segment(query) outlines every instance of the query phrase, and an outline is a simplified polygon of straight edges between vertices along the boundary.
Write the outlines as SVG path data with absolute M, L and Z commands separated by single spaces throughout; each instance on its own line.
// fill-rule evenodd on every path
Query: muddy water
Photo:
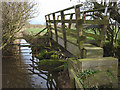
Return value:
M 36 66 L 36 64 L 31 60 L 38 61 L 38 59 L 34 57 L 31 53 L 32 51 L 30 47 L 26 46 L 27 47 L 21 46 L 23 47 L 18 46 L 14 46 L 16 47 L 13 47 L 14 54 L 5 56 L 2 57 L 2 74 L 3 72 L 2 80 L 2 84 L 3 88 L 49 88 L 47 89 L 52 88 L 50 89 L 57 88 L 70 88 L 70 82 L 69 78 L 68 73 L 64 72 L 57 72 L 51 73 L 51 72 L 33 68 L 32 66 Z M 25 45 L 31 45 L 28 43 L 23 39 L 22 39 L 19 41 L 21 42 L 16 44 Z

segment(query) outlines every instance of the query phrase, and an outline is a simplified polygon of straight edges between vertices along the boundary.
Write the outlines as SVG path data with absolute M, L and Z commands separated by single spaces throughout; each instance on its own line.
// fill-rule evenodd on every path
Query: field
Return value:
M 25 29 L 25 31 L 26 31 L 33 34 L 34 35 L 38 33 L 45 28 L 31 28 L 29 29 Z M 47 28 L 44 32 L 43 30 L 44 33 L 47 32 Z

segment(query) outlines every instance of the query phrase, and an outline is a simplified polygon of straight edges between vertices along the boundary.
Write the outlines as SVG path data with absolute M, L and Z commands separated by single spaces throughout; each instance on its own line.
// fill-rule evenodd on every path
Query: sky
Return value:
M 72 2 L 69 1 L 71 0 L 35 0 L 38 4 L 38 9 L 37 7 L 39 14 L 37 15 L 38 16 L 33 19 L 29 21 L 31 22 L 29 23 L 34 24 L 45 24 L 45 15 L 50 13 L 54 12 L 67 8 L 71 6 L 73 6 L 74 3 Z
M 39 0 L 34 0 L 38 5 L 37 9 L 39 13 L 40 14 L 35 15 L 38 17 L 36 17 L 31 20 L 30 21 L 31 24 L 40 24 L 45 25 L 45 15 L 51 13 L 61 10 L 65 9 L 66 8 L 70 7 L 79 3 L 81 0 Z M 82 0 L 82 1 L 86 1 L 84 0 Z

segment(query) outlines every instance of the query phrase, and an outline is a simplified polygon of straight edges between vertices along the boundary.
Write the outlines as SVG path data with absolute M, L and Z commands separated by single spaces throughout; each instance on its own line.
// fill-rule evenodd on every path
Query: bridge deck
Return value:
M 103 49 L 99 47 L 97 47 L 93 45 L 86 42 L 86 43 L 83 44 L 83 48 L 84 46 L 83 51 L 83 52 L 87 54 L 83 57 L 86 58 L 91 58 L 89 57 L 93 58 L 98 57 L 103 57 Z M 66 50 L 70 52 L 72 54 L 77 57 L 80 57 L 80 53 L 77 42 L 77 38 L 73 37 L 69 35 L 68 37 L 67 35 L 67 43 Z M 64 41 L 63 36 L 61 32 L 59 32 L 58 35 L 58 44 L 59 44 L 63 47 L 65 48 L 64 43 Z M 56 41 L 55 34 L 54 30 L 52 34 L 52 38 L 55 42 Z
M 62 46 L 71 53 L 78 57 L 82 58 L 91 57 L 102 57 L 103 55 L 103 49 L 101 48 L 99 48 L 104 46 L 103 45 L 105 41 L 105 33 L 107 28 L 108 22 L 108 16 L 102 15 L 101 16 L 101 17 L 95 16 L 98 15 L 98 11 L 102 12 L 103 10 L 104 12 L 105 8 L 103 8 L 99 10 L 89 10 L 84 12 L 80 12 L 80 7 L 83 5 L 77 5 L 74 7 L 72 7 L 62 10 L 52 13 L 49 14 L 45 16 L 46 22 L 46 26 L 48 30 L 48 34 L 59 44 Z M 66 14 L 63 12 L 73 9 L 75 10 L 75 13 Z M 92 38 L 92 40 L 94 40 L 99 47 L 93 45 L 89 44 Z M 71 29 L 73 24 L 74 28 L 75 29 Z M 92 33 L 90 32 L 89 31 L 89 30 L 93 32 Z M 100 54 L 96 56 L 95 56 L 96 54 Z M 95 17 L 98 17 L 96 20 Z M 91 52 L 94 52 L 92 55 Z M 101 14 L 100 12 L 99 14 Z M 75 18 L 74 16 L 75 14 Z M 102 17 L 102 19 L 100 18 Z

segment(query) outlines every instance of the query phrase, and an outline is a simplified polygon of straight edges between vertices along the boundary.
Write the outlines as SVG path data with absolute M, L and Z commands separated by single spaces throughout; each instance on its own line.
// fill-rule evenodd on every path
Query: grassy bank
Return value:
M 29 33 L 32 33 L 34 35 L 38 33 L 45 28 L 31 28 L 23 30 Z M 45 31 L 42 32 L 45 33 L 47 32 L 47 28 Z

